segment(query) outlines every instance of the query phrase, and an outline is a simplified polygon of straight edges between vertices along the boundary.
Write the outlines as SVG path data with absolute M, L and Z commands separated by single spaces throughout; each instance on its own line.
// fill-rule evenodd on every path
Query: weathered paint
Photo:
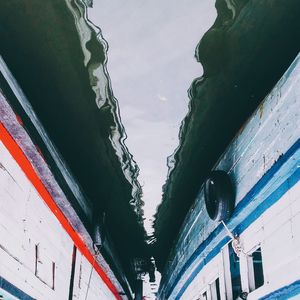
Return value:
M 83 210 L 86 216 L 91 219 L 92 215 L 90 204 L 90 200 L 86 198 L 83 194 L 78 183 L 71 174 L 70 170 L 52 142 L 46 132 L 29 102 L 22 90 L 19 86 L 17 82 L 5 63 L 2 57 L 0 55 L 0 71 L 5 79 L 10 88 L 24 110 L 29 117 L 35 128 L 46 146 L 54 161 L 57 167 L 60 171 L 63 177 L 79 205 Z M 23 123 L 19 116 L 15 116 L 22 127 Z M 9 111 L 8 106 L 5 110 Z
M 93 267 L 116 299 L 121 299 L 118 292 L 110 280 L 100 266 L 95 261 L 94 254 L 91 253 L 78 234 L 71 226 L 42 183 L 29 162 L 16 143 L 3 126 L 4 125 L 0 124 L 1 156 L 2 173 L 4 173 L 3 184 L 1 191 L 2 196 L 1 204 L 2 208 L 1 225 L 2 232 L 1 237 L 1 249 L 3 252 L 1 262 L 3 270 L 2 277 L 9 275 L 7 270 L 11 270 L 11 281 L 15 281 L 17 270 L 14 270 L 9 264 L 12 257 L 18 270 L 25 265 L 31 275 L 23 271 L 21 272 L 25 282 L 30 280 L 34 274 L 42 283 L 43 288 L 49 292 L 40 290 L 40 296 L 37 294 L 37 298 L 48 294 L 52 297 L 52 291 L 59 295 L 61 299 L 67 298 L 71 271 L 72 248 L 74 243 L 85 257 L 89 264 L 90 268 Z M 45 251 L 42 260 L 44 271 L 39 275 L 34 263 L 34 258 L 35 248 L 38 244 Z M 53 287 L 45 276 L 51 272 L 52 264 L 48 264 L 47 261 L 55 262 L 55 286 Z M 38 284 L 31 282 L 36 293 L 39 291 Z M 43 199 L 46 205 L 41 205 Z M 29 256 L 29 261 L 24 257 Z M 19 171 L 23 171 L 26 177 Z
M 262 300 L 270 300 L 274 299 L 281 300 L 285 300 L 288 294 L 289 299 L 293 298 L 295 296 L 300 294 L 300 281 L 298 280 L 290 284 L 279 289 L 259 299 Z
M 0 277 L 0 295 L 2 295 L 3 296 L 5 300 L 14 300 L 18 299 L 27 300 L 33 300 L 35 299 L 31 297 L 6 280 L 4 278 Z
M 82 221 L 67 197 L 64 191 L 58 183 L 38 147 L 33 142 L 27 132 L 23 127 L 23 123 L 19 116 L 14 113 L 4 94 L 0 93 L 0 121 L 9 133 L 13 137 L 30 163 L 45 187 L 74 230 L 78 233 L 91 253 L 94 251 L 93 242 L 90 235 Z M 51 142 L 46 132 L 33 111 L 22 90 L 12 75 L 7 68 L 3 60 L 0 58 L 0 69 L 14 95 L 19 101 L 25 105 L 25 111 L 30 112 L 29 116 L 32 121 L 34 126 L 37 127 L 38 133 L 49 148 L 50 154 L 54 156 L 54 161 L 60 165 L 59 168 L 64 168 L 64 164 L 63 160 L 56 151 L 54 146 Z M 123 287 L 118 280 L 108 264 L 100 253 L 97 257 L 98 263 L 108 276 L 121 294 L 125 294 Z M 84 197 L 74 178 L 66 178 L 66 183 L 72 191 L 75 197 L 80 201 L 88 201 L 84 198 L 80 200 L 79 198 Z M 132 296 L 132 292 L 124 275 L 122 279 L 124 282 L 128 293 Z M 72 176 L 66 171 L 68 176 Z
M 232 142 L 218 163 L 215 168 L 228 171 L 236 187 L 236 209 L 232 218 L 227 224 L 229 228 L 239 234 L 244 231 L 265 211 L 272 205 L 292 186 L 291 182 L 296 183 L 299 177 L 299 146 L 300 126 L 299 122 L 300 76 L 299 55 L 286 73 L 243 129 Z M 229 240 L 223 227 L 209 219 L 205 210 L 203 198 L 203 191 L 200 190 L 199 196 L 186 219 L 163 276 L 160 292 L 160 299 L 179 299 L 193 282 L 200 270 L 204 270 L 206 265 L 216 257 L 220 250 Z
M 196 50 L 196 56 L 204 66 L 204 76 L 194 80 L 189 91 L 191 101 L 189 113 L 183 122 L 180 133 L 180 145 L 171 159 L 169 177 L 164 187 L 163 200 L 155 219 L 155 235 L 157 239 L 156 247 L 157 251 L 156 260 L 161 271 L 167 263 L 168 255 L 172 248 L 185 217 L 196 198 L 201 184 L 240 128 L 277 83 L 291 64 L 300 50 L 300 39 L 296 39 L 292 29 L 300 27 L 299 23 L 300 2 L 296 0 L 288 1 L 277 0 L 275 5 L 274 0 L 254 1 L 243 0 L 233 1 L 216 0 L 216 6 L 218 15 L 214 24 L 204 36 Z M 231 11 L 227 5 L 229 2 L 236 7 L 234 19 Z M 248 136 L 245 142 L 254 145 L 257 151 L 260 145 L 251 142 L 252 137 Z M 262 120 L 266 120 L 268 109 L 263 111 Z M 240 155 L 242 151 L 234 151 L 230 156 Z M 247 165 L 251 164 L 252 157 L 247 155 L 248 160 Z M 260 146 L 267 147 L 272 142 L 267 142 Z
M 299 210 L 300 206 L 299 203 L 293 203 L 296 194 L 299 198 L 299 183 L 287 192 L 286 188 L 290 188 L 289 182 L 284 188 L 280 188 L 284 194 L 279 193 L 278 202 L 263 213 L 257 212 L 259 218 L 254 221 L 246 230 L 240 233 L 240 238 L 245 253 L 251 253 L 259 244 L 262 248 L 264 271 L 265 285 L 249 294 L 248 299 L 257 299 L 266 294 L 280 287 L 300 278 L 299 265 L 299 233 L 291 229 L 300 227 Z M 227 246 L 229 239 L 223 239 L 223 241 L 206 255 L 204 260 L 195 269 L 186 281 L 175 299 L 194 299 L 194 297 L 201 295 L 201 290 L 209 289 L 209 285 L 218 277 L 221 282 L 221 287 L 225 286 L 225 280 L 230 278 L 230 270 L 223 267 L 224 259 L 222 255 Z M 251 284 L 248 277 L 249 269 L 247 261 L 247 255 L 240 257 L 241 263 L 242 285 L 244 291 L 249 291 Z M 291 209 L 298 205 L 298 209 L 291 215 Z M 224 287 L 222 299 L 226 299 Z M 273 194 L 274 199 L 278 195 L 278 191 Z M 232 299 L 232 295 L 228 295 L 227 299 Z M 298 181 L 300 176 L 298 171 Z
M 72 249 L 74 243 L 86 260 L 84 264 L 89 268 L 93 268 L 93 274 L 90 280 L 99 287 L 98 296 L 101 291 L 101 299 L 122 298 L 119 294 L 120 288 L 119 283 L 117 288 L 106 273 L 106 270 L 111 277 L 111 271 L 102 267 L 99 262 L 104 263 L 101 255 L 95 256 L 92 249 L 83 240 L 84 236 L 77 232 L 59 207 L 41 179 L 33 165 L 33 161 L 29 161 L 25 154 L 18 144 L 25 132 L 20 129 L 21 124 L 14 117 L 15 125 L 10 127 L 15 129 L 13 138 L 1 121 L 8 123 L 14 120 L 8 115 L 3 113 L 2 108 L 0 128 L 1 154 L 1 166 L 2 176 L 5 172 L 4 184 L 9 182 L 9 186 L 1 187 L 1 207 L 2 205 L 1 227 L 3 231 L 1 235 L 1 275 L 11 283 L 17 282 L 16 286 L 28 291 L 28 293 L 39 299 L 52 298 L 54 290 L 59 299 L 67 298 L 71 272 Z M 44 162 L 37 167 L 41 173 L 43 167 L 47 167 L 36 147 L 31 143 L 31 152 L 40 157 L 40 161 Z M 39 269 L 34 261 L 37 250 L 39 244 L 39 251 L 43 257 Z M 55 282 L 61 283 L 61 286 L 52 283 L 51 276 L 55 277 Z M 37 278 L 43 288 L 36 288 Z M 30 220 L 33 222 L 30 228 L 25 226 Z M 2 105 L 6 101 L 1 94 Z M 15 275 L 22 273 L 21 280 Z M 51 189 L 52 194 L 60 192 Z M 27 286 L 34 286 L 34 291 Z M 47 257 L 50 252 L 53 257 Z M 44 203 L 40 208 L 39 203 Z M 26 260 L 27 254 L 30 259 Z M 105 291 L 104 285 L 109 292 Z M 60 262 L 64 261 L 65 265 Z M 27 151 L 29 151 L 27 143 Z
M 101 32 L 86 19 L 86 8 L 82 0 L 47 0 L 43 2 L 34 0 L 20 1 L 0 2 L 1 23 L 7 29 L 1 32 L 1 56 L 28 99 L 10 97 L 11 104 L 23 118 L 26 127 L 34 127 L 29 117 L 30 106 L 42 124 L 57 152 L 66 164 L 59 166 L 52 155 L 50 147 L 38 136 L 36 128 L 32 130 L 45 156 L 57 179 L 66 192 L 69 201 L 73 205 L 91 234 L 94 226 L 106 215 L 107 234 L 112 242 L 103 244 L 108 257 L 113 257 L 111 265 L 118 269 L 117 264 L 122 266 L 122 272 L 134 289 L 135 283 L 135 275 L 129 262 L 136 257 L 141 256 L 147 260 L 149 256 L 141 216 L 140 186 L 136 179 L 138 169 L 124 144 L 125 132 L 119 116 L 118 104 L 113 95 L 106 69 L 106 47 L 101 38 Z M 63 165 L 68 166 L 72 176 L 79 183 L 84 199 L 76 198 L 77 187 L 70 184 L 71 191 L 66 187 L 69 183 Z M 113 243 L 118 256 L 110 254 Z M 120 279 L 125 289 L 131 289 Z M 79 211 L 78 206 L 82 208 L 83 212 Z M 119 208 L 123 213 L 119 214 Z M 84 214 L 88 220 L 84 220 Z

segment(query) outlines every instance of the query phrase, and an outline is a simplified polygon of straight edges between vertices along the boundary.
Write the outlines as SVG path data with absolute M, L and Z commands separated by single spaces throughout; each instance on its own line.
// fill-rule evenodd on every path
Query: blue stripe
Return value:
M 300 149 L 300 139 L 284 154 L 278 160 L 253 187 L 244 198 L 240 201 L 236 207 L 232 217 L 226 226 L 236 234 L 240 234 L 256 220 L 271 206 L 275 203 L 293 186 L 300 180 L 300 170 L 297 165 L 300 153 L 296 153 Z M 167 295 L 169 297 L 184 274 L 200 256 L 207 256 L 201 261 L 177 294 L 176 299 L 179 299 L 195 277 L 206 264 L 219 253 L 221 249 L 229 240 L 221 223 L 217 227 L 199 247 L 194 252 L 187 261 L 177 276 Z M 270 188 L 276 189 L 270 194 Z M 280 185 L 278 181 L 285 179 Z M 298 158 L 292 157 L 297 154 Z M 275 174 L 279 176 L 274 177 Z
M 271 206 L 275 203 L 292 187 L 289 183 L 290 179 L 294 178 L 293 179 L 294 184 L 293 185 L 297 183 L 300 179 L 300 169 L 293 173 L 292 177 L 288 179 L 272 194 L 265 200 L 270 202 L 264 203 L 257 207 L 255 211 L 248 216 L 243 222 L 243 223 L 239 225 L 235 231 L 238 234 L 242 233 L 246 229 Z M 226 237 L 216 246 L 198 266 L 185 283 L 177 295 L 176 300 L 180 299 L 180 298 L 187 288 L 204 266 L 216 256 L 220 253 L 221 249 L 229 242 L 230 238 Z
M 291 284 L 283 287 L 259 299 L 260 300 L 270 300 L 274 299 L 279 300 L 284 300 L 289 299 L 300 294 L 300 280 L 297 280 Z
M 1 288 L 6 291 L 13 296 L 19 299 L 24 300 L 36 300 L 30 296 L 29 295 L 25 293 L 14 285 L 2 277 L 0 275 L 0 288 Z

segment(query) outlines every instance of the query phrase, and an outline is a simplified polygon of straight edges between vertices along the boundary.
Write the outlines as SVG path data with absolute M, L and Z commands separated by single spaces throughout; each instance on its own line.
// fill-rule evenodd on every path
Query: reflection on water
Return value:
M 126 142 L 132 154 L 140 169 L 138 179 L 141 184 L 143 192 L 144 214 L 144 223 L 148 236 L 148 243 L 153 244 L 155 241 L 153 225 L 153 217 L 162 198 L 162 188 L 167 179 L 168 170 L 172 166 L 170 156 L 178 146 L 178 135 L 181 122 L 188 111 L 188 105 L 189 101 L 187 91 L 193 78 L 201 76 L 202 68 L 194 56 L 195 47 L 203 35 L 212 24 L 216 16 L 214 5 L 209 1 L 190 0 L 174 5 L 172 0 L 160 1 L 142 1 L 131 0 L 124 3 L 118 0 L 107 1 L 99 0 L 94 2 L 93 8 L 88 10 L 88 19 L 101 28 L 104 37 L 108 44 L 107 63 L 114 93 L 118 99 L 123 123 L 128 135 Z M 160 274 L 156 273 L 157 282 L 151 283 L 146 275 L 144 282 L 145 295 L 151 296 L 157 292 Z
M 139 170 L 124 144 L 126 137 L 125 132 L 120 120 L 118 104 L 112 93 L 106 69 L 106 45 L 98 28 L 88 21 L 86 15 L 86 7 L 81 0 L 48 0 L 42 1 L 32 0 L 24 1 L 13 0 L 0 2 L 0 24 L 1 56 L 18 82 L 45 130 L 81 188 L 85 197 L 80 203 L 69 189 L 56 167 L 45 146 L 40 140 L 27 117 L 13 98 L 14 107 L 20 111 L 41 149 L 67 195 L 92 236 L 94 226 L 101 224 L 106 237 L 106 255 L 113 258 L 115 269 L 121 265 L 125 272 L 126 279 L 134 286 L 136 278 L 130 264 L 135 257 L 143 258 L 148 262 L 149 254 L 145 244 L 145 233 L 142 225 L 142 209 L 141 188 L 136 178 Z M 92 217 L 83 214 L 85 206 L 91 208 Z M 3 81 L 0 77 L 1 90 Z
M 223 0 L 216 0 L 217 17 L 211 0 L 188 0 L 176 3 L 172 0 L 127 0 L 95 0 L 92 9 L 92 0 L 23 0 L 0 1 L 0 27 L 1 55 L 23 90 L 38 117 L 87 196 L 82 204 L 92 208 L 93 217 L 85 221 L 89 230 L 99 224 L 114 243 L 116 252 L 107 251 L 109 257 L 119 257 L 129 282 L 134 286 L 136 279 L 131 263 L 140 261 L 140 269 L 153 270 L 152 255 L 162 271 L 183 219 L 194 200 L 205 177 L 242 124 L 284 72 L 300 49 L 299 40 L 295 38 L 299 26 L 299 0 L 278 0 L 282 5 L 274 5 L 273 1 Z M 155 217 L 155 238 L 153 234 L 153 216 L 161 200 L 163 200 Z M 201 44 L 197 43 L 214 21 L 213 27 L 203 36 Z M 148 234 L 147 238 L 142 226 L 143 220 Z M 145 237 L 152 246 L 146 247 Z
M 106 66 L 107 62 L 107 52 L 108 46 L 102 35 L 100 28 L 91 22 L 87 16 L 87 12 L 85 4 L 92 7 L 92 1 L 81 0 L 74 0 L 67 3 L 75 19 L 75 23 L 80 37 L 81 46 L 84 53 L 84 63 L 88 70 L 90 79 L 90 84 L 95 94 L 95 101 L 99 109 L 104 111 L 109 110 L 113 119 L 110 126 L 110 133 L 109 138 L 119 158 L 125 177 L 132 185 L 132 199 L 130 203 L 142 222 L 143 210 L 143 203 L 141 197 L 142 191 L 139 183 L 137 179 L 139 169 L 130 153 L 124 143 L 127 137 L 122 123 L 121 122 L 118 103 L 113 94 L 109 77 Z
M 162 187 L 167 177 L 168 168 L 167 159 L 178 145 L 178 133 L 181 122 L 188 110 L 188 98 L 187 91 L 193 78 L 200 76 L 202 72 L 201 66 L 194 57 L 195 48 L 204 33 L 212 24 L 215 18 L 215 11 L 214 4 L 209 1 L 190 0 L 174 5 L 173 1 L 140 1 L 132 0 L 124 2 L 117 0 L 107 1 L 99 0 L 94 2 L 93 8 L 88 10 L 88 18 L 95 24 L 100 27 L 109 46 L 108 53 L 108 68 L 114 93 L 118 99 L 120 105 L 122 120 L 128 135 L 126 142 L 140 169 L 139 181 L 142 185 L 145 216 L 145 226 L 149 236 L 153 235 L 153 216 L 162 197 Z M 153 236 L 149 241 L 154 242 Z
M 299 20 L 297 16 L 300 6 L 299 1 L 294 0 L 287 2 L 281 0 L 275 4 L 271 1 L 260 2 L 245 0 L 232 1 L 228 0 L 216 0 L 217 17 L 213 25 L 205 34 L 196 48 L 196 58 L 203 65 L 204 73 L 202 77 L 196 76 L 189 89 L 190 109 L 180 130 L 180 146 L 175 153 L 169 160 L 171 166 L 167 181 L 164 187 L 162 202 L 155 217 L 155 236 L 157 240 L 155 247 L 155 253 L 156 263 L 161 271 L 171 260 L 167 258 L 173 257 L 170 252 L 186 215 L 194 202 L 206 177 L 239 129 L 284 73 L 299 52 L 300 42 L 296 28 L 299 28 Z M 174 253 L 177 248 L 173 247 Z

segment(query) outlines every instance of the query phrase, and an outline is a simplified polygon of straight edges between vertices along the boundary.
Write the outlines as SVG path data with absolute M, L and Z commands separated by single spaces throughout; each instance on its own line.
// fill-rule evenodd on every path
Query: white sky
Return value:
M 194 59 L 194 51 L 198 42 L 213 23 L 216 17 L 214 1 L 202 0 L 94 0 L 94 8 L 88 10 L 88 18 L 102 29 L 103 36 L 107 41 L 109 46 L 108 55 L 108 70 L 112 83 L 113 92 L 119 103 L 122 121 L 128 136 L 126 144 L 132 154 L 140 169 L 139 180 L 143 188 L 145 207 L 145 227 L 149 234 L 153 233 L 152 226 L 153 216 L 162 197 L 162 186 L 165 182 L 167 174 L 167 157 L 171 155 L 178 145 L 178 136 L 180 124 L 188 109 L 188 100 L 187 91 L 193 79 L 202 75 L 202 66 Z

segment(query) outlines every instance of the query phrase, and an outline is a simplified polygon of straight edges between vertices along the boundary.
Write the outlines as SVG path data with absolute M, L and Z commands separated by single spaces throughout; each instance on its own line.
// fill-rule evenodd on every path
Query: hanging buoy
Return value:
M 234 209 L 235 203 L 235 193 L 233 185 L 229 176 L 225 171 L 216 170 L 211 172 L 204 185 L 204 189 L 205 203 L 208 214 L 211 219 L 217 221 L 225 221 L 229 219 Z

